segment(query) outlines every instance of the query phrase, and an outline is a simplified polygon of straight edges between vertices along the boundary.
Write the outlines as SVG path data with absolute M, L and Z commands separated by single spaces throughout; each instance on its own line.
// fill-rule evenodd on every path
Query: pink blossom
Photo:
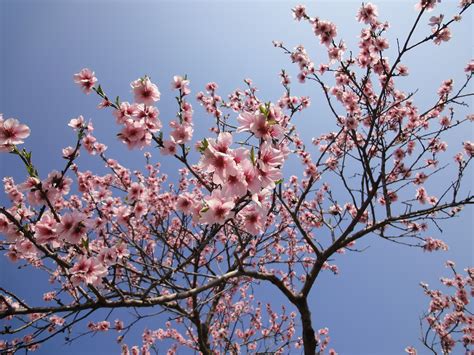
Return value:
M 446 251 L 448 250 L 448 245 L 441 240 L 435 239 L 430 237 L 426 237 L 428 238 L 425 238 L 425 243 L 423 246 L 424 251 L 428 251 L 429 252 L 441 250 Z
M 176 208 L 185 214 L 189 214 L 191 213 L 194 202 L 193 195 L 188 193 L 183 193 L 185 194 L 180 194 L 177 200 L 176 204 Z
M 474 157 L 474 143 L 470 141 L 467 141 L 463 143 L 463 147 L 465 152 L 468 157 Z
M 238 169 L 233 172 L 226 175 L 223 179 L 223 190 L 222 188 L 223 193 L 229 196 L 236 196 L 240 197 L 245 195 L 247 192 L 247 183 L 245 179 L 245 176 L 242 170 Z
M 171 134 L 175 143 L 178 144 L 183 144 L 189 142 L 192 138 L 193 132 L 193 128 L 190 124 L 184 123 L 185 124 L 180 124 L 174 121 L 170 123 L 170 126 L 174 128 Z
M 424 187 L 421 187 L 417 189 L 415 198 L 422 204 L 424 204 L 426 203 L 428 198 L 427 193 Z
M 84 117 L 81 115 L 76 118 L 71 119 L 68 125 L 69 126 L 75 130 L 79 129 L 83 127 L 84 127 Z
M 364 22 L 365 24 L 369 24 L 374 25 L 377 21 L 378 12 L 376 6 L 370 3 L 365 4 L 363 3 L 359 10 L 357 16 L 357 20 L 360 22 Z
M 79 85 L 85 94 L 90 94 L 91 91 L 97 81 L 97 79 L 94 72 L 87 68 L 83 68 L 79 73 L 74 74 L 74 82 Z
M 436 45 L 440 45 L 442 42 L 446 42 L 450 40 L 451 38 L 451 32 L 448 26 L 438 31 L 434 29 L 433 30 L 435 34 L 434 42 Z
M 88 284 L 97 285 L 101 283 L 101 278 L 107 276 L 107 268 L 100 263 L 99 259 L 95 258 L 88 258 L 85 256 L 81 256 L 74 265 L 71 270 L 73 277 L 74 282 L 77 284 L 84 282 Z
M 176 154 L 176 142 L 175 144 L 174 140 L 163 140 L 163 146 L 160 150 L 160 152 L 164 155 L 172 155 Z
M 23 140 L 27 138 L 30 134 L 30 130 L 28 126 L 20 123 L 17 119 L 11 118 L 3 121 L 3 117 L 0 113 L 0 151 L 7 151 L 11 150 L 12 145 L 21 144 L 25 142 Z
M 39 244 L 44 244 L 57 241 L 58 236 L 56 232 L 56 222 L 52 216 L 46 213 L 41 220 L 35 225 L 35 236 Z
M 129 149 L 139 148 L 140 149 L 150 144 L 152 139 L 151 134 L 147 130 L 146 126 L 143 121 L 135 121 L 127 120 L 124 127 L 119 135 L 120 139 L 127 145 Z
M 130 84 L 133 90 L 134 96 L 134 100 L 138 103 L 142 103 L 148 105 L 153 105 L 153 103 L 159 101 L 160 97 L 160 93 L 157 86 L 153 83 L 150 80 L 146 75 L 144 78 L 137 79 Z
M 332 23 L 328 21 L 315 21 L 313 29 L 316 35 L 319 36 L 321 43 L 329 47 L 333 40 L 337 35 L 337 30 L 335 24 Z
M 57 232 L 59 237 L 63 239 L 72 244 L 78 244 L 82 238 L 86 235 L 87 230 L 87 226 L 86 217 L 80 212 L 75 211 L 73 212 L 64 214 L 61 219 L 61 223 L 57 227 Z
M 474 72 L 474 60 L 471 60 L 467 65 L 464 70 L 465 72 L 469 73 Z
M 301 19 L 305 19 L 307 17 L 306 13 L 306 9 L 304 5 L 297 5 L 292 9 L 293 15 L 295 20 L 300 21 Z
M 180 76 L 174 76 L 172 81 L 171 86 L 173 89 L 177 89 L 182 91 L 183 95 L 189 95 L 190 93 L 189 84 L 189 80 L 187 80 L 184 78 Z
M 206 207 L 201 211 L 202 215 L 202 223 L 215 224 L 213 223 L 223 224 L 227 218 L 229 218 L 231 211 L 235 205 L 232 199 L 230 199 L 222 194 L 219 190 L 214 190 L 211 196 L 206 197 L 205 200 Z

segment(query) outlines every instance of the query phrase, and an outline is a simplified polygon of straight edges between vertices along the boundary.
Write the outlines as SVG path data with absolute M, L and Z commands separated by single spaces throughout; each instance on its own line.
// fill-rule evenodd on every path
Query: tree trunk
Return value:
M 316 348 L 318 344 L 315 336 L 315 332 L 312 326 L 311 313 L 309 309 L 308 304 L 306 298 L 300 298 L 296 304 L 300 314 L 302 323 L 302 334 L 304 350 L 305 355 L 316 355 Z
M 206 325 L 201 323 L 198 319 L 198 322 L 194 324 L 196 324 L 198 332 L 198 340 L 199 348 L 200 352 L 204 355 L 211 355 L 212 353 L 210 349 L 208 334 L 208 329 Z

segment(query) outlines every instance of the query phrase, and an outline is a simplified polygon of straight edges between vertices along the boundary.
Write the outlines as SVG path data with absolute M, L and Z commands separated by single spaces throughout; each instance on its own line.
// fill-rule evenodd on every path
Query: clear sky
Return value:
M 147 73 L 159 86 L 163 96 L 159 106 L 163 123 L 173 118 L 176 109 L 169 82 L 174 74 L 188 74 L 193 92 L 201 91 L 208 81 L 217 81 L 222 97 L 243 84 L 243 78 L 251 78 L 260 90 L 259 95 L 266 100 L 276 100 L 282 92 L 277 73 L 284 67 L 295 78 L 296 68 L 283 53 L 272 46 L 271 40 L 282 40 L 290 47 L 305 44 L 316 63 L 326 60 L 326 54 L 307 24 L 293 21 L 290 9 L 297 3 L 292 1 L 52 1 L 0 0 L 0 110 L 5 116 L 18 118 L 31 127 L 32 133 L 25 146 L 34 152 L 33 158 L 43 178 L 50 170 L 62 168 L 61 149 L 73 143 L 74 137 L 66 122 L 80 114 L 93 120 L 97 137 L 109 146 L 108 156 L 119 158 L 122 164 L 136 169 L 143 165 L 142 152 L 130 151 L 115 139 L 117 129 L 110 111 L 97 111 L 97 97 L 83 95 L 73 83 L 72 75 L 84 67 L 92 67 L 108 94 L 131 100 L 129 82 Z M 315 328 L 329 326 L 333 347 L 341 354 L 400 354 L 408 344 L 419 347 L 419 317 L 429 304 L 418 284 L 424 280 L 435 287 L 438 277 L 449 275 L 443 264 L 448 258 L 456 261 L 460 269 L 473 264 L 473 210 L 468 208 L 460 218 L 443 223 L 443 233 L 433 230 L 431 235 L 444 238 L 450 246 L 449 252 L 430 254 L 370 238 L 360 244 L 369 247 L 365 252 L 338 257 L 337 262 L 342 273 L 337 277 L 325 272 L 310 295 Z M 438 47 L 431 44 L 408 56 L 406 62 L 412 75 L 402 81 L 402 88 L 412 91 L 419 89 L 415 101 L 422 107 L 428 106 L 442 80 L 450 78 L 462 80 L 464 66 L 473 56 L 472 10 L 461 23 L 453 25 L 453 40 Z M 348 1 L 306 1 L 309 14 L 338 23 L 338 38 L 344 38 L 354 52 L 360 25 L 354 19 L 361 0 Z M 303 137 L 307 139 L 333 129 L 334 124 L 315 86 L 298 84 L 294 79 L 293 90 L 296 95 L 308 95 L 313 98 L 311 109 L 298 116 Z M 82 338 L 68 347 L 60 337 L 43 347 L 38 354 L 115 354 L 119 349 L 112 335 L 99 335 L 92 338 Z M 7 286 L 28 298 L 44 289 L 44 281 L 38 273 L 17 269 L 2 258 L 0 262 L 0 286 Z M 374 1 L 379 7 L 380 19 L 391 21 L 390 38 L 404 37 L 416 16 L 413 1 Z M 13 176 L 20 182 L 25 176 L 21 166 L 13 156 L 0 154 L 0 177 Z M 449 158 L 459 151 L 461 141 L 473 138 L 472 130 L 466 129 L 448 136 Z M 203 136 L 212 121 L 195 105 L 196 139 Z M 280 302 L 276 289 L 263 285 L 258 292 L 262 300 Z M 82 157 L 82 170 L 102 171 L 102 163 Z M 173 160 L 155 154 L 172 177 L 178 166 Z M 434 14 L 454 12 L 456 1 L 446 1 Z M 127 339 L 127 344 L 140 344 L 141 328 Z M 163 318 L 147 324 L 153 329 L 163 326 Z M 420 29 L 429 32 L 426 17 Z M 469 109 L 459 109 L 461 118 Z M 5 195 L 0 195 L 0 203 L 6 203 Z

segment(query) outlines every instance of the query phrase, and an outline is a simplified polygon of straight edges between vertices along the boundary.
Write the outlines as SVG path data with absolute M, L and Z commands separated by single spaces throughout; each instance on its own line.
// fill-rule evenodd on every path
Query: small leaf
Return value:
M 201 142 L 201 144 L 198 148 L 198 150 L 199 152 L 204 153 L 204 151 L 208 148 L 209 144 L 209 143 L 206 138 Z
M 89 250 L 89 240 L 88 238 L 84 238 L 83 240 L 82 238 L 82 246 L 87 250 Z
M 102 96 L 106 96 L 105 95 L 102 88 L 100 84 L 99 84 L 97 89 L 97 93 L 101 96 L 104 97 Z

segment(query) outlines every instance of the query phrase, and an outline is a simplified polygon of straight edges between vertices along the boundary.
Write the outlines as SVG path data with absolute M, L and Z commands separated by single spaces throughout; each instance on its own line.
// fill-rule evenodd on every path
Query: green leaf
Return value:
M 199 152 L 204 153 L 204 151 L 208 148 L 209 144 L 209 143 L 206 138 L 201 142 L 201 144 L 198 148 L 198 150 Z
M 97 93 L 101 96 L 103 96 L 101 97 L 105 96 L 105 94 L 100 84 L 99 84 L 97 89 Z
M 253 165 L 257 164 L 256 163 L 255 154 L 254 147 L 251 148 L 250 157 Z
M 276 185 L 280 184 L 284 181 L 283 177 L 282 179 L 280 179 L 276 181 L 275 182 Z
M 87 250 L 89 250 L 89 240 L 88 238 L 84 238 L 83 240 L 82 238 L 82 246 Z

